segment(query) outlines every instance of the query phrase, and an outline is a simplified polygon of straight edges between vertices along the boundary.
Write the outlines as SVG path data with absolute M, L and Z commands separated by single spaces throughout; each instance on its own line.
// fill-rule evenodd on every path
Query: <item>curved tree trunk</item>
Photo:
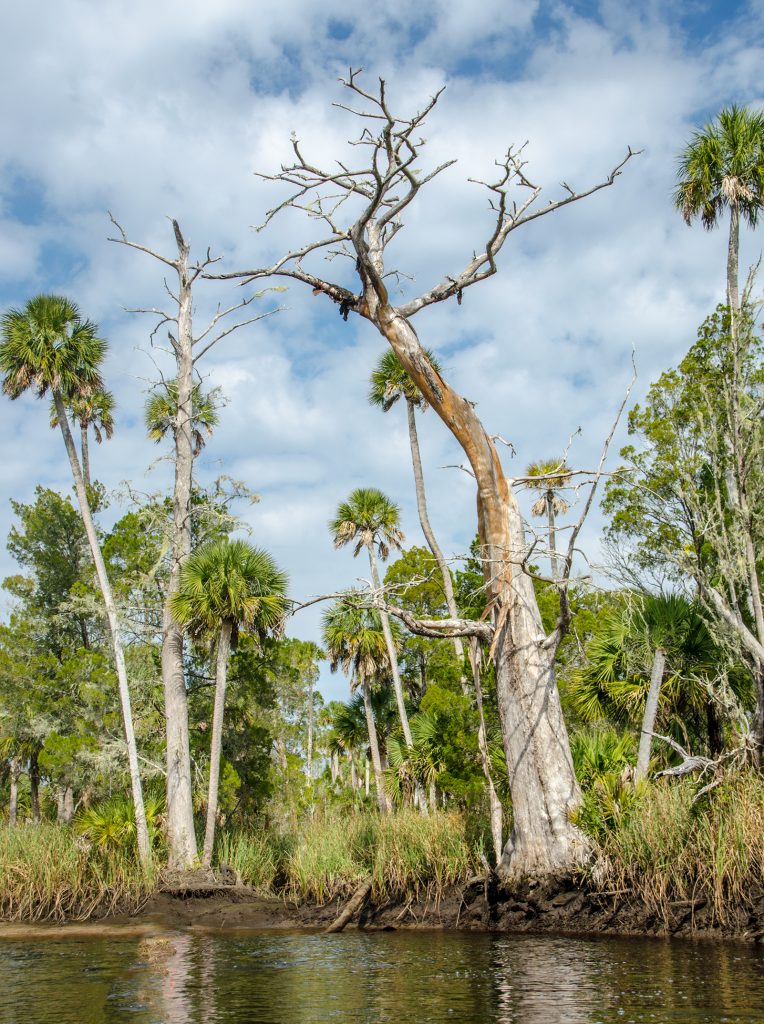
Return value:
M 218 639 L 214 704 L 210 756 L 210 764 L 207 809 L 206 824 L 202 862 L 204 867 L 209 868 L 212 860 L 217 812 L 223 725 L 227 682 L 227 669 L 231 643 L 232 626 L 230 622 L 223 622 Z
M 653 660 L 650 683 L 643 717 L 635 776 L 636 781 L 647 777 L 649 766 L 651 748 L 661 688 L 664 676 L 666 660 L 666 651 L 661 648 L 656 648 Z
M 384 778 L 371 699 L 370 689 L 367 680 L 362 681 L 362 690 L 372 764 L 374 772 L 378 803 L 380 811 L 384 814 L 391 814 L 391 808 L 384 784 Z M 368 766 L 367 769 L 367 784 L 366 791 L 368 796 Z
M 486 603 L 490 607 L 496 632 L 492 648 L 501 723 L 512 797 L 514 824 L 499 867 L 503 876 L 556 874 L 576 868 L 589 856 L 590 844 L 570 818 L 580 803 L 580 791 L 575 775 L 554 672 L 555 638 L 546 638 L 531 579 L 522 570 L 524 535 L 518 504 L 506 478 L 495 445 L 479 419 L 472 404 L 452 390 L 429 363 L 411 323 L 389 304 L 381 275 L 381 257 L 373 231 L 369 228 L 370 246 L 355 241 L 365 275 L 364 313 L 388 340 L 405 369 L 464 450 L 476 479 L 478 529 L 486 583 Z
M 419 518 L 426 541 L 438 565 L 442 579 L 446 603 L 450 617 L 457 618 L 458 613 L 450 571 L 429 520 L 416 421 L 414 403 L 407 399 L 407 414 L 410 444 Z M 503 846 L 503 811 L 493 782 L 488 751 L 477 650 L 470 650 L 470 660 L 474 680 L 479 721 L 478 730 L 478 745 L 482 767 L 488 789 L 491 826 L 496 863 L 500 859 Z M 467 695 L 469 691 L 464 672 L 464 647 L 461 637 L 454 637 L 452 641 L 460 670 L 460 680 L 463 693 Z
M 125 733 L 136 823 L 136 830 L 140 860 L 146 869 L 150 863 L 150 846 L 143 797 L 127 676 L 116 608 L 112 592 L 90 508 L 85 483 L 80 467 L 63 400 L 60 392 L 54 390 L 53 395 L 58 419 L 71 467 L 82 517 L 106 610 L 113 650 Z
M 389 658 L 395 696 L 400 719 L 406 745 L 410 751 L 413 747 L 413 741 L 407 714 L 396 652 L 388 615 L 383 609 L 379 609 L 379 613 Z M 375 552 L 372 543 L 368 547 L 370 565 L 373 585 L 378 594 L 382 594 L 382 589 Z M 415 801 L 422 815 L 428 815 L 426 796 L 418 779 L 415 784 Z

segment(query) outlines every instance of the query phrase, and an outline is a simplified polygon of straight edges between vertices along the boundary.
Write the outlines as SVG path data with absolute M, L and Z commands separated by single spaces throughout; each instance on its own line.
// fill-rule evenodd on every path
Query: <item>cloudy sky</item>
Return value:
M 0 304 L 5 310 L 44 290 L 66 293 L 99 325 L 111 344 L 105 375 L 118 403 L 116 435 L 94 454 L 94 474 L 112 489 L 126 481 L 149 493 L 168 488 L 171 468 L 143 433 L 142 412 L 147 389 L 170 365 L 160 337 L 150 345 L 151 320 L 125 310 L 163 304 L 163 267 L 150 258 L 111 243 L 110 210 L 133 239 L 171 255 L 174 242 L 167 217 L 177 218 L 198 257 L 210 246 L 224 270 L 260 266 L 306 238 L 313 228 L 291 215 L 255 233 L 277 193 L 257 176 L 288 159 L 292 131 L 315 162 L 359 158 L 346 143 L 357 127 L 334 103 L 345 99 L 337 80 L 350 66 L 366 68 L 369 84 L 384 76 L 396 111 L 408 115 L 447 86 L 429 122 L 422 166 L 459 159 L 421 198 L 394 245 L 404 295 L 412 294 L 459 270 L 491 230 L 485 194 L 468 178 L 488 178 L 508 145 L 526 143 L 527 174 L 544 188 L 543 201 L 557 197 L 563 180 L 580 189 L 603 178 L 630 147 L 641 150 L 612 188 L 511 235 L 495 278 L 467 292 L 462 307 L 447 303 L 419 315 L 416 328 L 458 390 L 476 403 L 486 425 L 517 448 L 507 472 L 519 474 L 530 460 L 556 455 L 580 426 L 568 460 L 583 467 L 595 459 L 629 379 L 632 348 L 640 372 L 635 396 L 686 350 L 705 315 L 724 297 L 725 234 L 686 227 L 671 205 L 677 153 L 692 131 L 728 103 L 763 105 L 764 13 L 762 1 L 661 3 L 423 0 L 412 6 L 385 0 L 353 10 L 338 1 L 175 0 L 34 0 L 4 6 L 0 15 L 0 62 L 5 80 L 0 136 Z M 295 285 L 276 299 L 285 310 L 223 341 L 200 366 L 209 386 L 221 386 L 228 402 L 198 468 L 203 482 L 224 473 L 246 482 L 262 500 L 242 510 L 255 542 L 269 548 L 290 574 L 296 598 L 334 590 L 369 574 L 365 565 L 332 548 L 325 522 L 354 486 L 379 486 L 401 505 L 408 542 L 420 543 L 403 410 L 396 407 L 386 416 L 366 404 L 368 374 L 384 345 L 366 322 L 341 320 L 334 305 Z M 0 466 L 0 535 L 12 525 L 9 497 L 29 500 L 37 483 L 69 490 L 69 471 L 60 437 L 47 427 L 47 405 L 26 399 L 0 402 L 4 454 Z M 463 460 L 443 425 L 429 412 L 420 425 L 433 524 L 447 552 L 464 553 L 475 530 L 473 485 L 465 473 L 443 467 Z M 243 294 L 230 284 L 211 282 L 198 289 L 197 321 Z M 313 608 L 292 620 L 291 634 L 316 640 L 320 613 Z M 758 259 L 762 238 L 745 232 L 741 267 Z M 325 675 L 325 696 L 344 695 L 345 682 Z M 596 562 L 598 543 L 596 516 L 585 539 Z M 0 574 L 15 571 L 3 550 Z M 276 303 L 269 296 L 257 301 L 264 312 Z

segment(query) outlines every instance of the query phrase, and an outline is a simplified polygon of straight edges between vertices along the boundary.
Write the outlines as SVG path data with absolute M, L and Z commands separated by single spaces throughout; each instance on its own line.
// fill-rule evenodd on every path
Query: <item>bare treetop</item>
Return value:
M 304 260 L 313 253 L 321 253 L 330 260 L 339 255 L 354 260 L 363 285 L 369 279 L 385 301 L 389 301 L 383 279 L 399 273 L 384 266 L 384 249 L 404 227 L 403 213 L 421 190 L 456 161 L 450 159 L 425 172 L 418 166 L 426 143 L 419 131 L 444 92 L 441 88 L 420 110 L 409 117 L 393 112 L 388 101 L 385 81 L 381 79 L 374 93 L 360 85 L 361 70 L 352 70 L 340 83 L 352 96 L 351 102 L 333 104 L 361 121 L 361 131 L 349 144 L 365 154 L 357 168 L 338 160 L 333 168 L 317 166 L 304 154 L 298 139 L 292 135 L 293 162 L 273 174 L 257 174 L 261 179 L 290 186 L 289 195 L 268 211 L 260 231 L 278 215 L 291 207 L 321 223 L 325 235 L 285 254 L 270 266 L 217 274 L 205 269 L 205 277 L 253 279 L 279 275 L 302 281 L 336 301 L 345 320 L 351 311 L 367 316 L 363 292 L 355 294 L 346 287 L 305 269 Z M 510 147 L 502 159 L 496 161 L 496 180 L 468 179 L 486 190 L 494 217 L 491 233 L 465 266 L 427 291 L 397 307 L 398 314 L 408 318 L 423 308 L 455 296 L 460 304 L 464 290 L 496 273 L 496 258 L 512 230 L 611 185 L 634 154 L 631 148 L 603 180 L 579 192 L 562 182 L 563 195 L 541 206 L 536 205 L 543 189 L 528 178 L 522 147 Z

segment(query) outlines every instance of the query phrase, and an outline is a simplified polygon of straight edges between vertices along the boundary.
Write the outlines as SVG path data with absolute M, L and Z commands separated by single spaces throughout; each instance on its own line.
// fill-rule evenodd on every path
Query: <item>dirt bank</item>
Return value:
M 549 885 L 527 883 L 508 892 L 481 881 L 448 890 L 440 899 L 413 899 L 367 900 L 347 927 L 371 929 L 431 929 L 503 932 L 572 933 L 579 935 L 618 935 L 728 939 L 760 941 L 764 934 L 764 893 L 753 894 L 748 904 L 727 911 L 727 922 L 719 925 L 712 907 L 702 901 L 669 905 L 664 915 L 658 915 L 626 893 L 602 893 L 570 880 Z M 341 912 L 346 900 L 340 898 L 324 905 L 298 904 L 279 899 L 263 899 L 241 885 L 209 892 L 162 892 L 152 898 L 137 917 L 107 920 L 112 927 L 134 927 L 146 924 L 157 928 L 212 930 L 253 930 L 276 929 L 324 930 Z

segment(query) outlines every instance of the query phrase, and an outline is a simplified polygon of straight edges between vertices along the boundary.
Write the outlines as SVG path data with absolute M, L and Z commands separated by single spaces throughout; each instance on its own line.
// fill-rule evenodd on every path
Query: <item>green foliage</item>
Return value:
M 422 409 L 426 408 L 427 403 L 418 387 L 403 367 L 397 355 L 391 348 L 387 348 L 380 357 L 370 379 L 369 400 L 370 404 L 381 407 L 386 413 L 400 397 L 407 401 Z M 440 375 L 441 369 L 431 349 L 423 349 L 432 368 Z
M 14 308 L 4 314 L 0 323 L 0 373 L 4 374 L 2 390 L 14 400 L 30 388 L 40 398 L 50 390 L 62 395 L 66 402 L 104 390 L 100 369 L 107 349 L 106 342 L 97 335 L 97 325 L 88 320 L 83 320 L 76 304 L 61 296 L 41 294 L 29 300 L 23 310 Z
M 242 541 L 228 539 L 209 543 L 195 550 L 181 568 L 178 591 L 171 598 L 173 614 L 192 636 L 199 637 L 216 633 L 225 621 L 234 627 L 234 644 L 238 629 L 251 629 L 261 635 L 280 628 L 287 610 L 286 592 L 288 583 L 286 574 L 280 570 L 268 552 Z
M 675 193 L 675 202 L 688 224 L 698 216 L 706 230 L 715 227 L 723 210 L 735 205 L 751 226 L 755 226 L 764 200 L 764 114 L 734 105 L 719 112 L 715 122 L 696 132 L 681 156 L 677 173 L 678 181 Z
M 80 811 L 75 822 L 75 831 L 84 837 L 95 847 L 113 854 L 133 854 L 137 849 L 134 805 L 131 798 L 120 794 L 107 801 Z M 164 797 L 158 794 L 146 793 L 144 797 L 146 817 L 152 846 L 156 846 L 159 841 L 159 820 L 165 809 Z
M 149 438 L 158 444 L 169 434 L 175 434 L 178 411 L 178 389 L 177 378 L 158 384 L 147 400 L 145 410 L 145 420 Z M 193 452 L 194 456 L 199 455 L 206 442 L 207 437 L 211 436 L 218 421 L 217 410 L 220 404 L 220 392 L 218 388 L 208 393 L 203 392 L 201 386 L 198 382 L 193 385 L 191 395 L 191 425 Z
M 398 549 L 405 538 L 400 528 L 400 508 L 377 488 L 358 488 L 352 492 L 347 501 L 340 503 L 335 516 L 328 524 L 336 549 L 355 541 L 354 558 L 365 547 L 369 549 L 376 547 L 382 560 L 386 560 L 391 549 Z

